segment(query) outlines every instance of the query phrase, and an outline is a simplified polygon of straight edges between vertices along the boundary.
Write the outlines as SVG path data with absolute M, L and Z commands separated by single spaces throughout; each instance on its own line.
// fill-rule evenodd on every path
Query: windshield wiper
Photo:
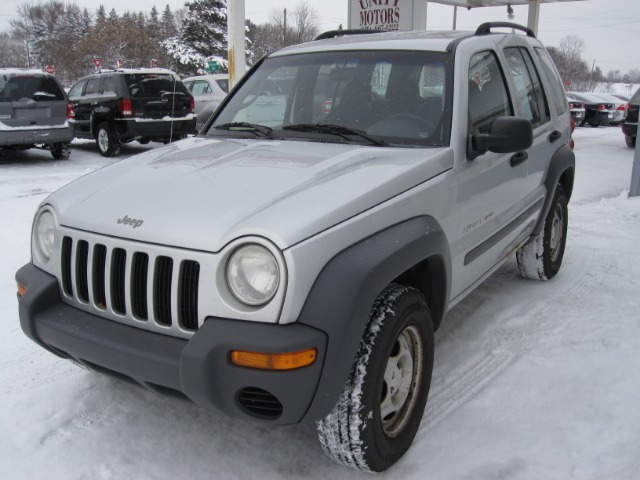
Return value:
M 284 130 L 289 130 L 303 132 L 320 133 L 324 134 L 337 135 L 349 139 L 348 136 L 357 136 L 377 146 L 384 146 L 385 142 L 377 138 L 372 137 L 365 132 L 364 131 L 336 124 L 296 124 L 292 125 L 288 125 L 281 128 Z
M 253 133 L 259 133 L 272 139 L 275 138 L 273 134 L 273 129 L 267 126 L 259 125 L 246 122 L 231 122 L 233 123 L 228 123 L 214 126 L 214 128 L 218 130 L 239 131 L 245 131 Z

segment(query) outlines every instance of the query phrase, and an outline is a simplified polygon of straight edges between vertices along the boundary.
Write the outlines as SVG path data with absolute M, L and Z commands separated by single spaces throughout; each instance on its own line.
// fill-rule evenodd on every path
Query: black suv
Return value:
M 626 144 L 631 148 L 635 148 L 638 121 L 638 117 L 640 106 L 640 89 L 638 89 L 629 101 L 627 106 L 625 119 L 621 124 L 622 131 L 625 136 Z
M 9 149 L 25 149 L 36 147 L 50 150 L 53 157 L 58 160 L 68 159 L 71 150 L 70 142 L 73 138 L 73 129 L 70 121 L 74 113 L 64 91 L 54 76 L 35 69 L 0 68 L 0 150 Z
M 90 75 L 80 80 L 70 89 L 69 94 L 75 115 L 75 134 L 76 138 L 95 139 L 100 152 L 105 158 L 118 155 L 121 144 L 137 140 L 143 144 L 152 141 L 168 142 L 183 138 L 190 133 L 195 133 L 196 116 L 194 112 L 194 99 L 175 73 L 169 70 L 153 68 L 155 69 L 121 69 L 113 71 L 104 71 Z

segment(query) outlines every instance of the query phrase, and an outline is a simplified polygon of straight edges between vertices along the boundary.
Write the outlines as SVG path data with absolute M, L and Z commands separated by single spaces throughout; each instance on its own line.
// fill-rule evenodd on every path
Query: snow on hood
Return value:
M 160 244 L 214 252 L 220 250 L 229 242 L 241 236 L 256 235 L 268 238 L 283 249 L 356 215 L 452 167 L 452 156 L 447 149 L 384 148 L 353 145 L 316 143 L 293 141 L 225 140 L 196 137 L 120 161 L 73 182 L 50 196 L 45 202 L 53 206 L 62 225 L 107 235 Z

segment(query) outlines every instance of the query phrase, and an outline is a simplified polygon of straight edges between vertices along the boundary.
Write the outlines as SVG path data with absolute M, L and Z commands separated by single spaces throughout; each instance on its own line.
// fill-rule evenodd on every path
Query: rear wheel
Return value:
M 520 274 L 526 278 L 545 280 L 553 278 L 558 272 L 562 263 L 566 242 L 568 219 L 567 197 L 562 186 L 558 183 L 551 206 L 546 218 L 542 231 L 528 243 L 517 251 L 516 256 Z
M 55 143 L 51 146 L 51 154 L 54 159 L 59 160 L 66 160 L 70 157 L 71 151 L 71 142 L 59 142 Z
M 636 138 L 635 136 L 627 135 L 625 135 L 625 139 L 626 145 L 630 148 L 635 148 Z
M 109 157 L 117 156 L 120 151 L 120 142 L 116 137 L 111 126 L 105 122 L 98 126 L 96 134 L 96 144 L 102 156 Z
M 418 429 L 426 403 L 432 375 L 434 342 L 433 323 L 424 297 L 418 290 L 391 283 L 377 298 L 370 312 L 369 323 L 360 344 L 350 375 L 343 392 L 332 412 L 317 423 L 319 439 L 326 454 L 335 461 L 360 470 L 378 472 L 385 470 L 399 460 L 409 448 Z

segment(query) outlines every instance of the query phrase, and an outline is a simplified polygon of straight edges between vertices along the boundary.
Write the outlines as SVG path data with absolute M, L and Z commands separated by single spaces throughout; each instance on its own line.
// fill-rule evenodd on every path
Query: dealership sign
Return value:
M 426 0 L 349 0 L 349 29 L 390 30 L 426 30 Z

